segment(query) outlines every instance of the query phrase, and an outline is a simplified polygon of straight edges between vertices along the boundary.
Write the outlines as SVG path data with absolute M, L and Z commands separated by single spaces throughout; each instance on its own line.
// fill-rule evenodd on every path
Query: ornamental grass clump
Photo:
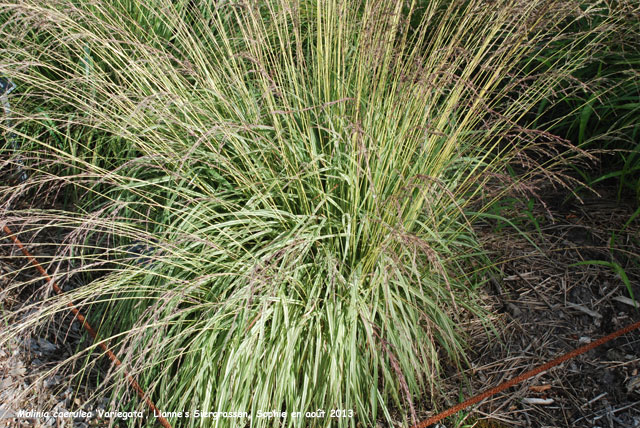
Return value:
M 378 420 L 415 422 L 417 406 L 436 396 L 442 359 L 464 363 L 464 326 L 482 314 L 476 295 L 484 258 L 464 211 L 493 171 L 538 145 L 541 134 L 529 132 L 521 120 L 558 80 L 579 66 L 587 48 L 579 44 L 553 63 L 552 72 L 540 73 L 523 59 L 551 42 L 560 29 L 597 11 L 597 5 L 574 16 L 573 4 L 544 1 L 353 1 L 175 2 L 22 0 L 2 3 L 2 36 L 5 44 L 0 71 L 17 83 L 20 95 L 12 95 L 14 131 L 22 148 L 5 156 L 7 167 L 22 161 L 30 179 L 2 185 L 3 220 L 30 238 L 37 257 L 39 248 L 49 250 L 45 265 L 67 291 L 62 297 L 44 293 L 44 299 L 16 312 L 14 323 L 0 334 L 0 343 L 52 320 L 70 300 L 79 304 L 158 407 L 168 412 L 222 411 L 251 413 L 251 418 L 172 418 L 176 426 L 370 426 Z M 99 349 L 90 345 L 69 359 L 79 374 L 109 390 L 119 410 L 142 408 L 119 369 L 108 368 L 85 356 Z M 258 412 L 308 412 L 325 409 L 323 418 L 257 418 Z M 332 409 L 342 409 L 341 418 L 329 418 Z M 8 290 L 18 290 L 26 284 L 14 283 Z

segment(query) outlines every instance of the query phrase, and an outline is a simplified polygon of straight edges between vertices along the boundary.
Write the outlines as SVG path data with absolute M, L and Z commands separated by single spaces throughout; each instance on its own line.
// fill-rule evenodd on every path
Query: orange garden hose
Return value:
M 47 281 L 51 284 L 54 291 L 60 295 L 63 293 L 61 289 L 51 277 L 47 273 L 39 263 L 29 252 L 18 238 L 13 233 L 6 224 L 3 229 L 8 236 Z M 170 424 L 161 414 L 151 399 L 145 393 L 138 383 L 128 372 L 124 371 L 125 376 L 139 397 L 143 400 L 156 416 L 159 423 L 165 428 L 171 428 Z M 75 317 L 94 340 L 97 338 L 97 333 L 91 326 L 86 319 L 80 312 L 73 303 L 69 302 L 67 305 Z M 97 344 L 106 354 L 115 366 L 118 367 L 122 365 L 121 361 L 118 358 L 108 347 L 103 341 Z

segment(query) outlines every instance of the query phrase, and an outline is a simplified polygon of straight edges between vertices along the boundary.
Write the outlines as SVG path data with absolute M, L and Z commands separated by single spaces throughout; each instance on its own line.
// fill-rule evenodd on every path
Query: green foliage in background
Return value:
M 597 41 L 587 37 L 586 42 L 594 48 L 594 52 L 581 67 L 571 74 L 570 78 L 562 81 L 550 96 L 544 99 L 532 113 L 537 113 L 536 125 L 549 126 L 550 131 L 595 154 L 600 162 L 597 168 L 574 165 L 575 172 L 589 186 L 606 180 L 613 181 L 617 186 L 617 200 L 630 197 L 637 204 L 640 199 L 640 16 L 638 3 L 625 0 L 617 0 L 603 5 L 603 7 L 619 10 L 624 18 L 608 36 Z M 557 43 L 536 56 L 538 61 L 545 61 L 554 55 L 562 55 L 570 39 Z M 581 31 L 589 31 L 603 24 L 603 16 L 575 22 L 574 27 Z

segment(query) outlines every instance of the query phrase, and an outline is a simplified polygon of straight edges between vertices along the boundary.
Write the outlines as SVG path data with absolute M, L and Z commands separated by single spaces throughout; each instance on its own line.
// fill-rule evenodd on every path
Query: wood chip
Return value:
M 600 319 L 602 318 L 602 315 L 582 305 L 577 304 L 569 302 L 567 302 L 567 306 L 573 308 L 591 316 L 595 318 Z
M 640 305 L 638 301 L 634 301 L 634 300 L 624 296 L 617 296 L 612 298 L 612 300 L 615 300 L 621 303 L 629 305 L 636 308 L 640 307 Z
M 640 376 L 635 376 L 630 379 L 627 383 L 626 388 L 627 386 L 627 392 L 630 393 L 636 389 L 640 389 Z
M 550 398 L 549 399 L 535 398 L 525 398 L 521 401 L 526 404 L 537 405 L 549 405 L 554 403 L 554 400 Z
M 551 389 L 551 385 L 549 384 L 544 384 L 542 385 L 533 385 L 529 386 L 529 390 L 540 393 L 548 390 Z

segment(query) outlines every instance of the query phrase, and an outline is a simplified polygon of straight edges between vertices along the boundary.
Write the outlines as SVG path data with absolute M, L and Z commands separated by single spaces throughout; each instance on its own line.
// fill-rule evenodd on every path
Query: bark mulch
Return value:
M 449 406 L 499 384 L 574 349 L 639 320 L 640 309 L 635 308 L 623 276 L 627 276 L 631 290 L 636 298 L 640 297 L 640 237 L 638 221 L 622 229 L 635 210 L 631 205 L 616 202 L 612 193 L 603 188 L 604 197 L 589 196 L 581 203 L 562 194 L 548 193 L 531 209 L 525 206 L 509 206 L 514 212 L 504 213 L 509 219 L 519 215 L 515 210 L 530 211 L 537 224 L 527 215 L 518 227 L 529 233 L 534 245 L 521 234 L 495 222 L 477 228 L 485 247 L 498 262 L 497 271 L 486 287 L 486 299 L 499 327 L 499 335 L 487 336 L 480 328 L 472 341 L 472 367 L 462 373 L 453 373 L 446 382 L 450 389 Z M 440 427 L 556 427 L 623 428 L 640 427 L 640 331 L 635 330 L 513 387 L 442 423 Z M 613 251 L 610 245 L 612 232 L 617 232 Z M 591 260 L 605 261 L 610 264 L 593 264 Z M 617 272 L 613 264 L 619 266 L 623 273 Z M 434 412 L 424 412 L 425 419 Z

